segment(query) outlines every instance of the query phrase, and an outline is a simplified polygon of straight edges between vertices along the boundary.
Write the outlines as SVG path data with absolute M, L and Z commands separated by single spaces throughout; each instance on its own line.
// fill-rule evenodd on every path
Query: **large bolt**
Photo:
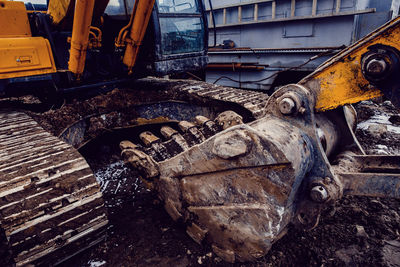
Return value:
M 294 113 L 296 108 L 296 104 L 294 100 L 293 99 L 289 97 L 286 97 L 281 100 L 280 101 L 278 105 L 279 105 L 279 109 L 281 113 L 285 115 L 289 115 Z
M 388 67 L 386 62 L 382 59 L 371 59 L 366 65 L 366 72 L 368 75 L 375 76 L 379 76 L 384 74 Z
M 321 203 L 327 201 L 329 197 L 327 190 L 321 185 L 317 185 L 311 189 L 310 196 L 313 201 Z

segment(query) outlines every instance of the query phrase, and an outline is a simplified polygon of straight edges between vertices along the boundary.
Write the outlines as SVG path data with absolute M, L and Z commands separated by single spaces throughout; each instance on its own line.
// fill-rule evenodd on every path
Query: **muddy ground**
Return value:
M 269 253 L 264 257 L 253 263 L 228 264 L 224 262 L 212 252 L 211 248 L 206 245 L 201 246 L 194 242 L 185 232 L 185 227 L 172 221 L 153 192 L 147 190 L 135 172 L 127 168 L 120 160 L 117 140 L 102 141 L 92 144 L 81 151 L 87 159 L 102 187 L 110 221 L 107 238 L 96 246 L 63 263 L 62 266 L 345 266 L 400 266 L 400 200 L 362 197 L 346 197 L 324 212 L 318 227 L 310 231 L 304 231 L 290 227 L 286 236 L 274 244 Z M 368 101 L 357 105 L 359 116 L 357 135 L 368 154 L 400 154 L 400 117 L 397 110 L 388 102 L 378 103 Z M 62 121 L 62 116 L 53 119 Z M 64 124 L 70 123 L 64 120 Z

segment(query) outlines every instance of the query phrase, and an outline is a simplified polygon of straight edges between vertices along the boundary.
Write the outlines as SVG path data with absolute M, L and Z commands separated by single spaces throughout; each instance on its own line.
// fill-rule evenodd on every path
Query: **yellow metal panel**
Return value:
M 299 83 L 316 93 L 316 111 L 322 111 L 332 109 L 346 104 L 350 104 L 380 96 L 383 94 L 380 90 L 372 85 L 364 78 L 361 68 L 361 63 L 362 55 L 368 51 L 368 47 L 376 44 L 380 44 L 390 46 L 400 50 L 400 16 L 367 36 L 352 46 L 346 49 L 322 65 L 313 73 Z
M 0 37 L 14 37 L 31 36 L 31 32 L 26 10 L 25 6 L 23 2 L 4 1 L 0 1 Z
M 54 73 L 57 71 L 55 65 L 49 42 L 45 39 L 41 37 L 28 37 L 24 38 L 0 38 L 0 79 L 19 77 L 36 75 Z
M 54 24 L 59 26 L 65 29 L 69 29 L 72 27 L 74 14 L 75 0 L 50 0 L 49 2 L 48 9 L 47 13 L 51 16 Z M 104 11 L 108 4 L 109 0 L 96 0 L 95 5 L 93 11 L 93 19 L 94 25 L 98 24 L 100 20 L 100 16 L 104 13 Z M 128 1 L 134 1 L 130 0 Z
M 37 66 L 41 64 L 38 57 L 38 52 L 36 48 L 32 47 L 26 47 L 28 48 L 20 47 L 15 47 L 13 48 L 0 48 L 0 58 L 2 59 L 0 62 L 0 71 L 9 69 L 13 68 L 17 68 L 29 66 Z
M 48 14 L 50 14 L 53 20 L 53 23 L 57 25 L 61 23 L 67 16 L 67 15 L 72 17 L 73 13 L 74 3 L 76 1 L 66 0 L 51 0 L 53 1 L 49 1 L 48 10 Z

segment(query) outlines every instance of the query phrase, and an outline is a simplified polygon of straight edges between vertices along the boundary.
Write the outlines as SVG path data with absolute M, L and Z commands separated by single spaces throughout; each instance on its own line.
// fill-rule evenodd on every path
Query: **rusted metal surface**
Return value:
M 37 263 L 50 254 L 62 252 L 63 256 L 57 256 L 54 262 L 70 256 L 86 247 L 94 244 L 104 237 L 101 233 L 107 224 L 107 219 L 100 189 L 86 161 L 77 151 L 67 144 L 43 130 L 33 119 L 23 113 L 15 111 L 1 111 L 0 116 L 0 217 L 1 227 L 5 232 L 17 266 L 21 266 L 30 263 Z M 94 234 L 95 238 L 87 238 Z
M 136 145 L 125 147 L 121 143 L 122 154 L 127 162 L 142 171 L 142 175 L 157 190 L 160 197 L 164 202 L 166 210 L 173 219 L 183 221 L 188 225 L 187 232 L 197 243 L 208 241 L 217 255 L 229 262 L 254 260 L 266 254 L 276 240 L 286 233 L 287 225 L 291 222 L 302 228 L 311 229 L 317 225 L 323 206 L 334 202 L 343 195 L 343 181 L 333 172 L 328 157 L 354 142 L 351 129 L 355 120 L 353 113 L 344 111 L 324 114 L 314 114 L 315 96 L 301 85 L 288 85 L 281 88 L 269 97 L 262 113 L 258 120 L 244 124 L 241 116 L 232 111 L 223 112 L 213 120 L 218 130 L 212 135 L 204 140 L 204 135 L 196 134 L 204 132 L 204 127 L 186 122 L 179 123 L 180 129 L 166 131 L 163 135 L 169 140 L 163 142 L 160 138 L 154 138 L 158 133 L 152 133 L 154 142 L 144 142 L 144 146 Z M 171 146 L 176 143 L 171 137 L 180 133 L 180 141 L 184 140 L 185 146 Z M 206 118 L 200 118 L 202 122 L 211 121 Z M 338 128 L 335 122 L 343 120 Z M 192 94 L 199 92 L 193 89 Z
M 223 113 L 213 121 L 219 129 L 212 137 L 205 138 L 200 127 L 185 121 L 180 123 L 180 130 L 187 146 L 179 146 L 179 152 L 174 151 L 171 140 L 162 142 L 159 138 L 143 147 L 136 145 L 125 149 L 121 143 L 122 154 L 127 162 L 142 168 L 142 173 L 157 191 L 170 217 L 187 225 L 187 232 L 197 243 L 208 242 L 218 256 L 229 262 L 254 260 L 266 254 L 273 243 L 284 234 L 290 222 L 304 229 L 311 229 L 317 226 L 323 206 L 332 204 L 345 194 L 400 197 L 399 157 L 365 156 L 354 136 L 355 112 L 348 108 L 316 114 L 316 111 L 323 111 L 381 95 L 376 86 L 363 76 L 361 59 L 373 44 L 382 42 L 386 45 L 397 45 L 400 19 L 396 19 L 324 64 L 312 74 L 297 84 L 292 84 L 281 87 L 266 100 L 257 115 L 252 114 L 257 120 L 244 124 L 240 115 L 230 111 Z M 187 90 L 191 95 L 216 97 L 215 93 L 219 94 L 219 87 L 215 91 L 207 88 L 203 95 L 201 87 Z M 381 63 L 372 62 L 374 66 L 366 66 L 373 75 L 387 71 Z M 245 98 L 241 104 L 248 109 L 254 108 L 249 98 Z M 327 157 L 335 158 L 338 154 L 342 155 L 338 164 L 332 165 Z M 222 90 L 222 100 L 226 101 L 226 91 Z M 138 156 L 131 160 L 132 151 Z M 170 129 L 167 137 L 174 136 Z M 147 175 L 151 170 L 152 176 Z
M 143 140 L 144 145 L 121 145 L 123 158 L 140 171 L 148 184 L 157 191 L 168 213 L 174 220 L 184 222 L 187 226 L 187 234 L 199 243 L 208 242 L 218 256 L 229 262 L 254 260 L 266 254 L 274 242 L 284 235 L 290 222 L 303 229 L 312 229 L 317 226 L 324 206 L 331 205 L 345 194 L 400 197 L 399 169 L 400 161 L 398 157 L 365 156 L 354 135 L 356 116 L 354 109 L 347 107 L 322 113 L 315 113 L 316 98 L 314 92 L 301 85 L 292 84 L 280 88 L 265 101 L 259 113 L 253 112 L 254 121 L 244 124 L 241 116 L 233 111 L 223 112 L 212 120 L 202 117 L 194 118 L 196 124 L 186 121 L 179 123 L 176 129 L 169 128 L 157 133 L 152 133 L 151 142 Z M 204 90 L 203 96 L 201 87 L 188 90 L 191 96 L 218 98 L 220 88 Z M 346 150 L 351 150 L 353 154 L 346 156 L 335 166 L 327 158 L 335 159 L 338 154 L 346 155 Z M 205 123 L 214 122 L 214 132 L 205 136 Z M 226 101 L 226 95 L 231 96 L 228 90 L 221 90 L 222 100 Z M 245 107 L 255 107 L 248 104 L 251 98 L 246 98 L 241 104 Z M 163 135 L 167 142 L 156 136 Z

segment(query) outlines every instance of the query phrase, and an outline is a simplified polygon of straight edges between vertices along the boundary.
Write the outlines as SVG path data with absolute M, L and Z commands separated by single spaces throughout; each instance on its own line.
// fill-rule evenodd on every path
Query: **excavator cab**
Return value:
M 137 0 L 125 1 L 119 0 L 81 1 L 66 0 L 62 1 L 28 0 L 23 2 L 0 1 L 0 19 L 17 21 L 9 27 L 4 28 L 0 34 L 0 50 L 7 55 L 0 69 L 0 95 L 10 96 L 31 93 L 32 88 L 38 88 L 40 95 L 48 96 L 48 91 L 55 88 L 59 91 L 71 92 L 77 89 L 83 91 L 88 85 L 92 88 L 101 87 L 104 83 L 113 84 L 114 81 L 132 79 L 148 76 L 161 76 L 203 69 L 207 63 L 207 22 L 203 4 L 201 0 L 156 0 L 151 1 Z
M 162 44 L 155 49 L 156 60 L 154 65 L 156 73 L 167 73 L 174 69 L 185 70 L 203 67 L 207 64 L 207 59 L 206 55 L 208 43 L 206 31 L 207 31 L 206 20 L 205 14 L 202 6 L 199 0 L 157 0 L 156 7 L 153 11 L 153 20 L 155 32 L 155 44 Z
M 208 43 L 207 22 L 202 1 L 198 0 L 156 0 L 154 6 L 151 16 L 147 32 L 144 38 L 143 52 L 138 63 L 137 69 L 144 70 L 148 74 L 159 76 L 204 68 L 207 63 L 207 51 Z M 115 20 L 126 20 L 132 12 L 134 1 L 110 0 L 105 12 L 107 18 L 112 20 L 115 25 Z

